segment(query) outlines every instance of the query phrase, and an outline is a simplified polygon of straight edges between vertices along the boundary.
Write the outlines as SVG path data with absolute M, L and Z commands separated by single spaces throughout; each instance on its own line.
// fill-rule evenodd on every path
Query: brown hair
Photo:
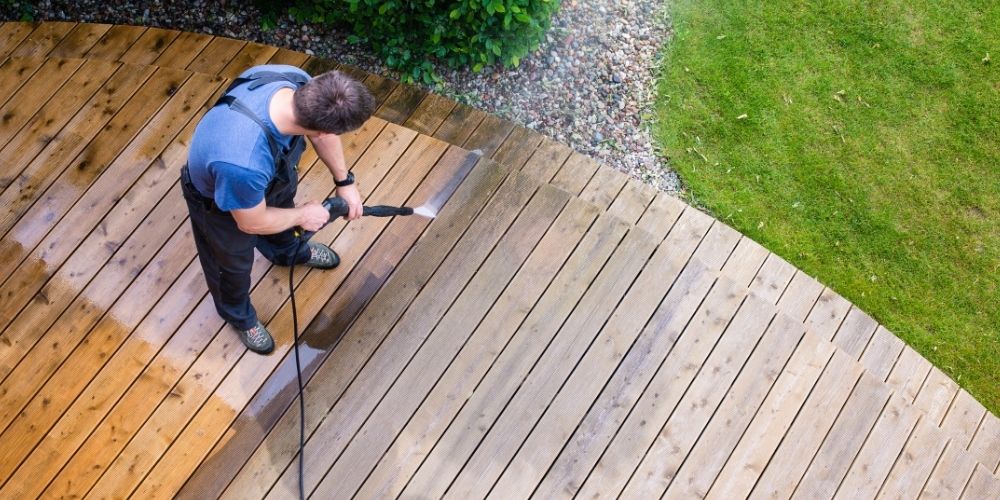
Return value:
M 296 90 L 293 96 L 293 104 L 297 123 L 303 127 L 315 131 L 341 134 L 361 127 L 374 111 L 375 99 L 363 84 L 338 71 L 330 71 L 313 78 Z

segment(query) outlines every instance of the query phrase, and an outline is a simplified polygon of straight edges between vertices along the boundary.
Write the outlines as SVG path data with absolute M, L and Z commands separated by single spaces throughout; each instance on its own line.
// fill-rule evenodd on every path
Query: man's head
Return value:
M 296 90 L 293 96 L 293 104 L 297 123 L 302 127 L 320 132 L 342 134 L 361 127 L 374 111 L 375 99 L 363 84 L 338 71 L 330 71 L 314 78 Z

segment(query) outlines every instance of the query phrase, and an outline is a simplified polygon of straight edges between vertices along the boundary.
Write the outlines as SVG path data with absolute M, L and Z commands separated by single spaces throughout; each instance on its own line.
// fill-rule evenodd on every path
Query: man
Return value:
M 335 70 L 312 78 L 300 69 L 282 65 L 264 65 L 246 70 L 199 122 L 191 142 L 187 166 L 182 169 L 182 184 L 199 258 L 218 314 L 237 331 L 246 348 L 265 355 L 274 349 L 273 339 L 258 318 L 250 301 L 249 290 L 254 247 L 273 264 L 286 266 L 294 263 L 327 270 L 340 264 L 338 255 L 326 245 L 310 242 L 304 245 L 295 234 L 296 227 L 315 232 L 328 222 L 329 214 L 317 200 L 296 207 L 293 201 L 297 184 L 297 163 L 305 147 L 303 136 L 309 139 L 321 160 L 328 166 L 337 186 L 337 195 L 347 201 L 350 208 L 347 221 L 360 217 L 363 205 L 352 175 L 346 167 L 339 135 L 360 127 L 372 114 L 375 100 L 362 84 Z

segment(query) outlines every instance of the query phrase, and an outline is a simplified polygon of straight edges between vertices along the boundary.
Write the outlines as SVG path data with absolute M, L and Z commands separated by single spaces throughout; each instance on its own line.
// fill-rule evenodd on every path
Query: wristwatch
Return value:
M 355 177 L 352 171 L 348 171 L 347 177 L 344 180 L 340 181 L 335 180 L 335 185 L 338 187 L 342 187 L 351 185 L 355 183 Z

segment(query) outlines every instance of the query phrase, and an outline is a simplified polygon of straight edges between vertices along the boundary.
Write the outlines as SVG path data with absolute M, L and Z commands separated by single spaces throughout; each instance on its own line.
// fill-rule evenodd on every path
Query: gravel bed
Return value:
M 520 68 L 486 68 L 481 72 L 441 70 L 442 83 L 433 91 L 531 128 L 665 191 L 679 191 L 679 179 L 654 148 L 649 129 L 655 92 L 655 67 L 660 49 L 670 35 L 662 0 L 565 0 L 538 52 L 521 60 Z M 299 51 L 351 64 L 373 73 L 393 77 L 393 72 L 384 67 L 365 46 L 348 44 L 344 33 L 323 25 L 298 24 L 287 18 L 279 19 L 275 29 L 261 30 L 260 13 L 248 2 L 217 0 L 165 1 L 45 0 L 35 2 L 35 19 L 146 25 L 238 38 Z M 17 19 L 17 8 L 5 5 L 0 8 L 0 19 Z

